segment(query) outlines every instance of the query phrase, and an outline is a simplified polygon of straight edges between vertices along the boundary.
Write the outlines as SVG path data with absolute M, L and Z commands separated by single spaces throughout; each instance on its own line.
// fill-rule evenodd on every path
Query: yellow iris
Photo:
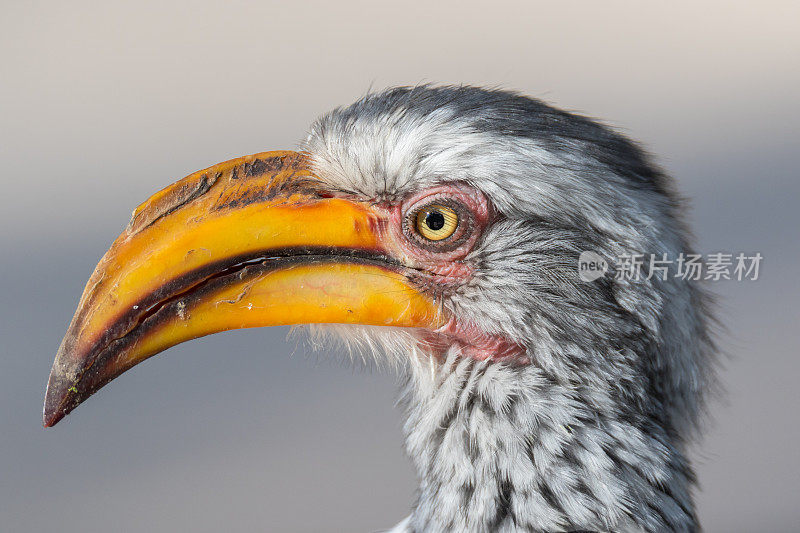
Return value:
M 418 233 L 425 238 L 432 241 L 439 241 L 450 237 L 455 231 L 458 226 L 458 216 L 455 210 L 446 206 L 436 204 L 432 204 L 419 210 L 416 215 L 415 226 Z

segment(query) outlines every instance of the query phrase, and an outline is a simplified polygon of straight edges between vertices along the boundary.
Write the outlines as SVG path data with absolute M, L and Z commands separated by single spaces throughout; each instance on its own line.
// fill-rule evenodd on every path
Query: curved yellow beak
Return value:
M 88 282 L 71 323 L 56 356 L 47 387 L 43 417 L 45 426 L 52 426 L 101 387 L 136 364 L 172 346 L 191 339 L 230 329 L 310 323 L 341 323 L 426 328 L 437 328 L 445 322 L 436 303 L 409 280 L 415 272 L 391 256 L 391 237 L 385 233 L 389 216 L 378 207 L 330 196 L 308 168 L 303 154 L 292 152 L 268 152 L 227 161 L 191 175 L 158 192 L 134 211 L 130 224 L 102 258 Z

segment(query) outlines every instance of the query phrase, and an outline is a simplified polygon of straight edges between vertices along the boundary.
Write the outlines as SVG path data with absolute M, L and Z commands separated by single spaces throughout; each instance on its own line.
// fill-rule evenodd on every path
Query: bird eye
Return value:
M 488 204 L 482 193 L 463 184 L 443 184 L 423 190 L 405 200 L 395 212 L 398 216 L 391 227 L 401 231 L 404 238 L 401 242 L 412 245 L 411 253 L 423 253 L 422 257 L 429 260 L 435 257 L 440 260 L 460 258 L 465 256 L 479 237 L 480 233 L 488 218 Z
M 429 241 L 441 241 L 453 235 L 458 227 L 459 221 L 458 215 L 454 209 L 443 205 L 435 204 L 431 204 L 418 210 L 415 217 L 415 226 L 417 233 Z

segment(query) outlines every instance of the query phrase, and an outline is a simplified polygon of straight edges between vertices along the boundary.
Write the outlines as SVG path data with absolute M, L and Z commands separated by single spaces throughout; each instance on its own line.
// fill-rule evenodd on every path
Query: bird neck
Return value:
M 694 477 L 681 449 L 656 422 L 631 416 L 588 391 L 560 383 L 536 365 L 516 366 L 475 360 L 451 354 L 443 361 L 414 365 L 402 396 L 408 416 L 404 426 L 407 451 L 417 467 L 420 483 L 417 501 L 408 523 L 411 531 L 492 531 L 496 530 L 565 531 L 693 531 L 697 529 L 690 491 Z

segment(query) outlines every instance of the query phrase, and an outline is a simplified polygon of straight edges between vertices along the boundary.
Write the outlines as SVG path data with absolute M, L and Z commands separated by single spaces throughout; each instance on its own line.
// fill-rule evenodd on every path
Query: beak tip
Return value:
M 68 414 L 72 410 L 69 406 L 74 406 L 79 403 L 78 398 L 77 389 L 66 380 L 61 379 L 54 373 L 52 373 L 48 382 L 43 409 L 43 425 L 45 428 L 52 427 Z
M 52 417 L 52 415 L 45 412 L 43 416 L 43 426 L 44 428 L 48 428 L 52 427 L 56 424 L 58 420 Z
M 59 422 L 66 414 L 63 410 L 53 409 L 49 408 L 46 403 L 43 412 L 43 427 L 48 428 L 53 426 Z

